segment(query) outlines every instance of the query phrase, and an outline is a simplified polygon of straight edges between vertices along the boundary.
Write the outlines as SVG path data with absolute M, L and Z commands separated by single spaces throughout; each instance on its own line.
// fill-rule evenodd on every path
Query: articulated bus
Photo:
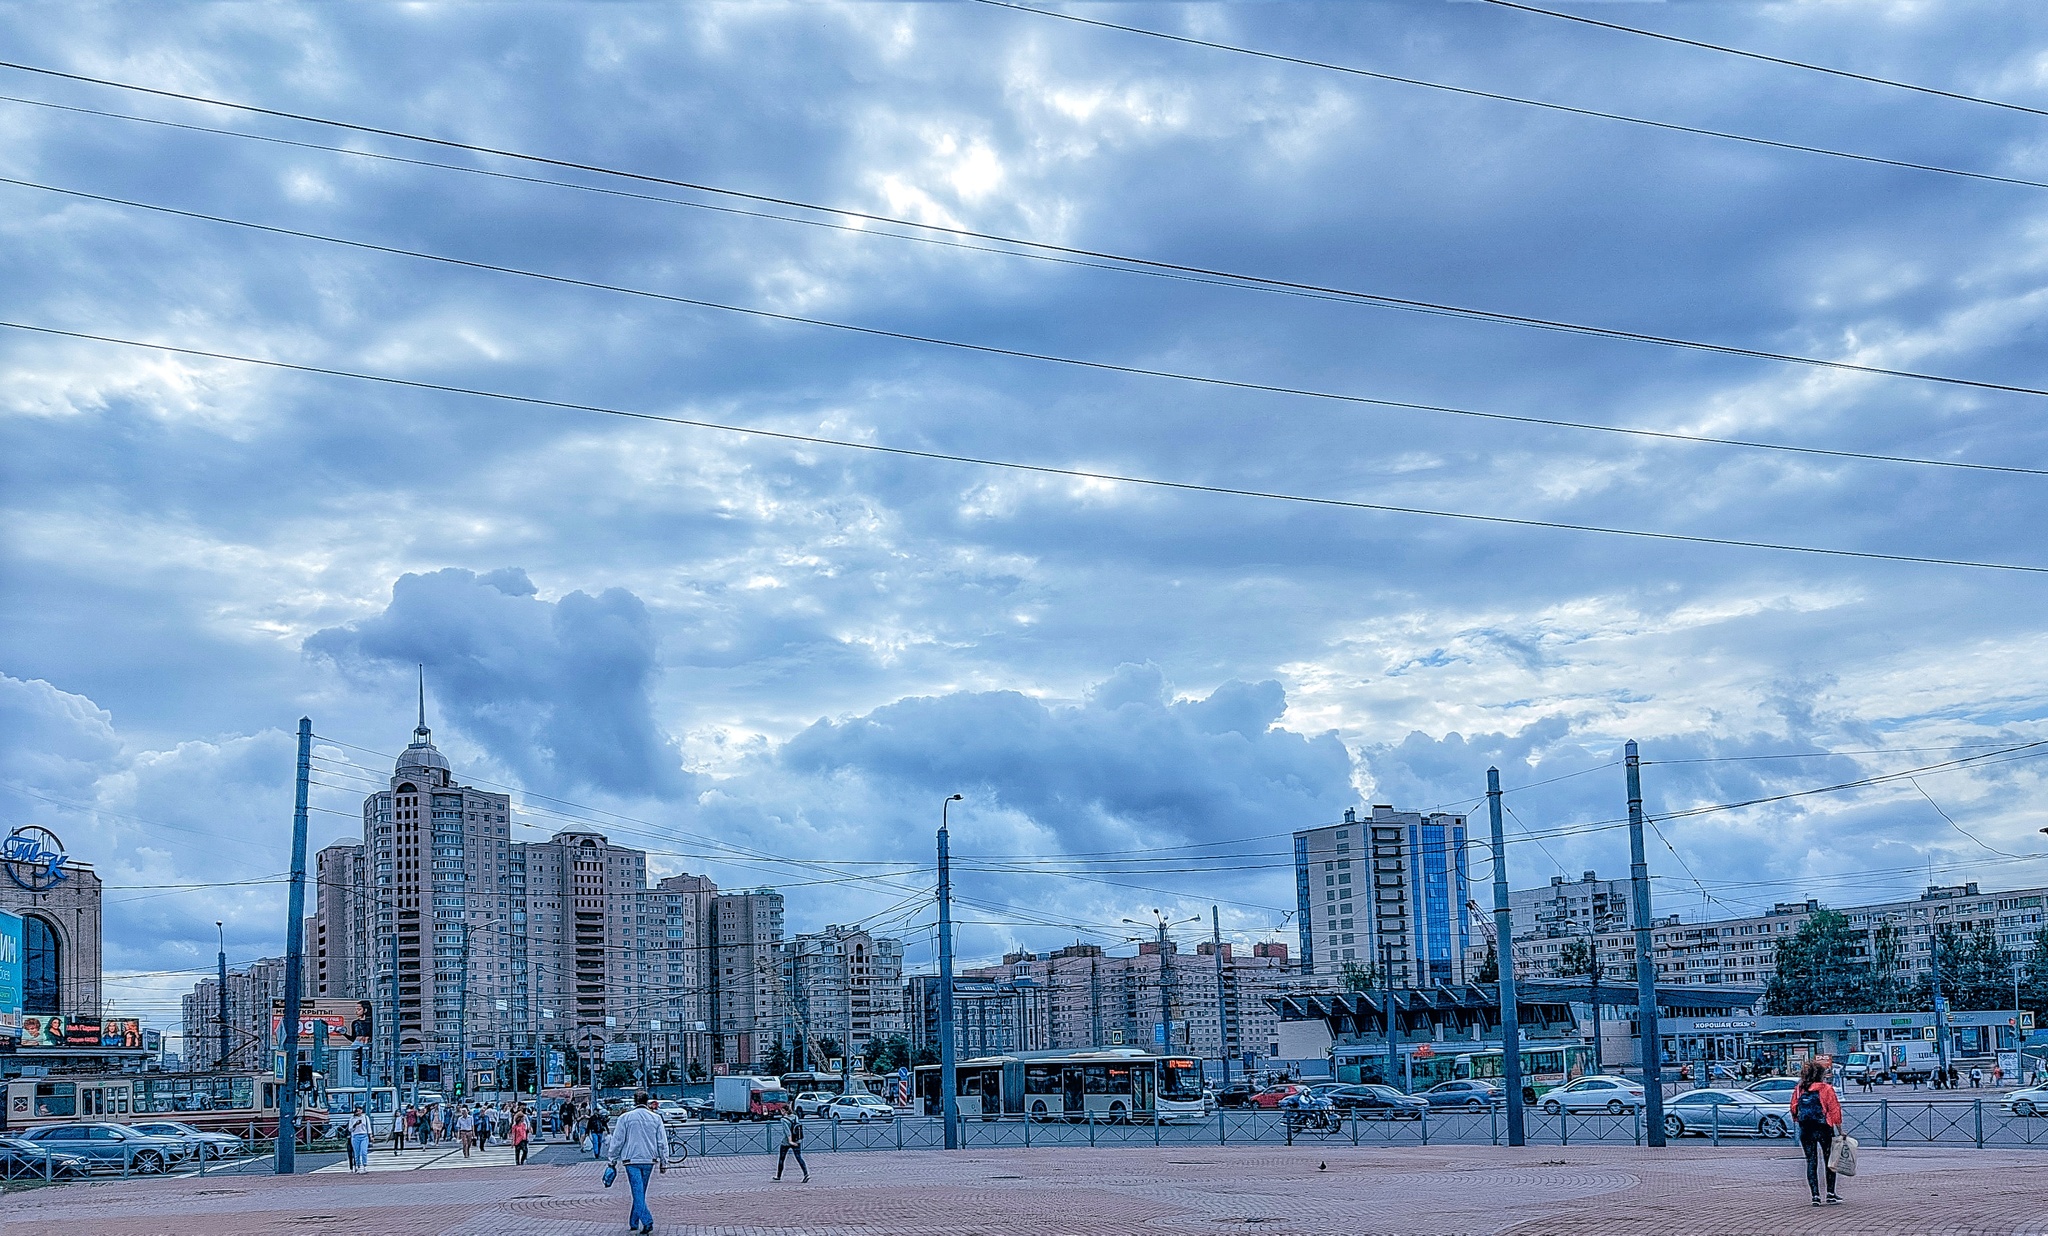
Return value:
M 1397 1047 L 1401 1074 L 1391 1078 L 1385 1076 L 1387 1063 L 1385 1048 L 1350 1046 L 1340 1049 L 1336 1058 L 1338 1080 L 1378 1082 L 1419 1091 L 1443 1081 L 1477 1079 L 1499 1082 L 1504 1077 L 1505 1055 L 1499 1047 L 1461 1052 L 1442 1042 Z M 1591 1071 L 1591 1049 L 1585 1045 L 1560 1043 L 1525 1047 L 1521 1052 L 1524 1098 L 1533 1102 L 1538 1095 Z
M 1186 1057 L 1160 1056 L 1133 1048 L 1074 1052 L 1035 1052 L 974 1058 L 956 1063 L 957 1106 L 962 1118 L 996 1119 L 1000 1116 L 1023 1116 L 1037 1120 L 1157 1121 L 1163 1123 L 1203 1119 L 1207 1109 L 1203 1094 L 1201 1061 Z M 939 1066 L 921 1066 L 916 1071 L 916 1090 L 926 1115 L 940 1115 Z
M 846 1078 L 839 1072 L 790 1072 L 780 1076 L 781 1085 L 792 1095 L 815 1092 L 837 1096 L 846 1092 Z M 889 1076 L 856 1070 L 852 1075 L 853 1091 L 888 1098 Z
M 265 1073 L 150 1073 L 28 1077 L 7 1080 L 0 1108 L 0 1131 L 15 1132 L 42 1125 L 83 1121 L 126 1124 L 153 1119 L 174 1119 L 204 1130 L 275 1136 L 284 1083 Z M 301 1107 L 298 1127 L 303 1138 L 315 1135 L 329 1123 L 322 1094 L 315 1093 Z

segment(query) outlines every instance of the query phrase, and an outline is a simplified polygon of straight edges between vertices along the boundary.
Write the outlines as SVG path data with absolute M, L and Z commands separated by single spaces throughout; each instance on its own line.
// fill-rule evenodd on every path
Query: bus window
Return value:
M 1202 1072 L 1197 1062 L 1191 1059 L 1174 1058 L 1163 1061 L 1160 1066 L 1161 1074 L 1159 1097 L 1169 1101 L 1190 1101 L 1202 1099 L 1203 1090 Z
M 1025 1068 L 1024 1092 L 1029 1095 L 1059 1095 L 1062 1090 L 1060 1072 L 1057 1068 L 1040 1065 L 1036 1065 Z
M 1103 1094 L 1120 1093 L 1128 1089 L 1128 1079 L 1127 1070 L 1116 1070 L 1120 1075 L 1124 1085 L 1121 1089 L 1113 1088 L 1111 1079 L 1112 1071 L 1107 1065 L 1091 1065 L 1083 1068 L 1084 1093 L 1099 1095 Z

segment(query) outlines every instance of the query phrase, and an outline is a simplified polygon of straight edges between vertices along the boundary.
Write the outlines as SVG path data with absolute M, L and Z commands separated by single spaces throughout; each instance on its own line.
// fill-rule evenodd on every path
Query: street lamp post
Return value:
M 1168 961 L 1168 932 L 1170 928 L 1201 921 L 1199 915 L 1183 920 L 1169 921 L 1162 910 L 1154 908 L 1155 921 L 1151 923 L 1126 918 L 1121 921 L 1131 925 L 1154 928 L 1157 933 L 1157 944 L 1160 960 L 1160 1017 L 1159 1046 L 1162 1054 L 1171 1047 L 1170 997 L 1172 984 Z
M 959 1148 L 959 1128 L 957 1106 L 957 1080 L 955 1076 L 953 943 L 950 909 L 950 868 L 948 815 L 951 802 L 964 800 L 957 792 L 942 802 L 942 823 L 937 835 L 937 881 L 940 987 L 939 996 L 940 1088 L 945 1149 L 951 1150 Z

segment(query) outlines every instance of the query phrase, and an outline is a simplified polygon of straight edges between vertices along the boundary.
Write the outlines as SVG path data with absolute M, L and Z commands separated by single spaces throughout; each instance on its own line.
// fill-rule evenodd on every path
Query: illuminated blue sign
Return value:
M 0 1031 L 19 1037 L 24 987 L 23 940 L 23 920 L 17 915 L 0 911 Z

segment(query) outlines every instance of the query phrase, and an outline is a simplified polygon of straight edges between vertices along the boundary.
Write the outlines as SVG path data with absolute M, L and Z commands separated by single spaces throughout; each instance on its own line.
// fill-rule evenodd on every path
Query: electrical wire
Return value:
M 1659 441 L 1916 466 L 2047 477 L 2048 469 L 1711 436 L 1431 404 L 1123 364 L 879 328 L 579 278 L 267 224 L 0 175 L 3 184 L 164 215 L 548 283 L 892 340 L 1108 373 L 1360 406 L 1643 438 Z
M 0 327 L 40 334 L 416 390 L 460 395 L 522 405 L 597 414 L 780 441 L 833 447 L 901 458 L 946 462 L 1027 474 L 1104 482 L 1180 492 L 1245 498 L 1323 508 L 1398 514 L 1485 524 L 1625 537 L 1651 541 L 1761 550 L 1857 560 L 1954 567 L 2035 575 L 2048 574 L 2048 566 L 1889 553 L 1657 531 L 1312 496 L 1038 464 L 742 426 L 357 371 L 275 360 L 2 320 Z
M 1680 45 L 1880 86 L 2020 113 L 2048 117 L 2048 110 L 2002 100 L 1937 88 L 1675 35 L 1668 33 L 1535 6 L 1515 0 L 1481 0 L 1495 6 Z
M 735 189 L 476 144 L 76 74 L 21 63 L 0 61 L 0 68 L 142 94 L 505 159 L 676 188 L 765 205 L 810 211 L 854 220 L 1092 260 L 1372 303 L 1380 306 L 1487 321 L 1497 324 L 1881 376 L 2048 397 L 2048 390 L 1730 345 L 1337 287 L 1058 244 Z M 1079 21 L 1088 20 L 1030 9 L 1024 10 Z
M 1936 174 L 1981 182 L 2048 189 L 2048 182 L 1861 153 L 1559 103 L 1361 68 L 1050 10 L 1005 0 L 973 0 L 987 6 L 1218 51 L 1400 85 L 1413 86 L 1460 96 L 1517 105 L 1559 114 L 1616 122 L 1663 132 L 1711 138 L 1763 148 L 1808 154 L 1871 165 Z

